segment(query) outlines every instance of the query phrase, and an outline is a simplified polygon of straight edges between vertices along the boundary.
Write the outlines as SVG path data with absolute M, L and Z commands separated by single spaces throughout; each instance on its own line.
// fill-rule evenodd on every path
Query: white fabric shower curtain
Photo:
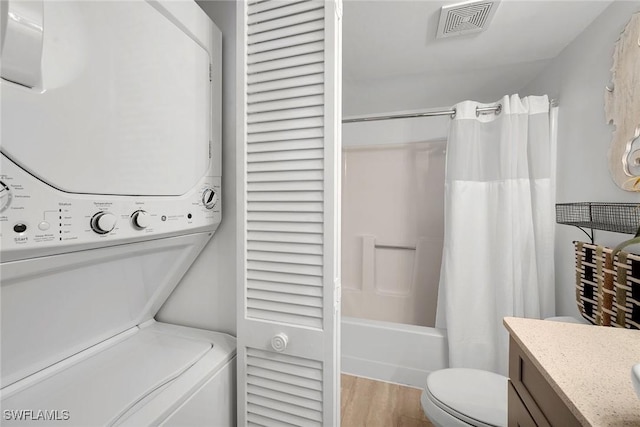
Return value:
M 436 327 L 447 328 L 450 367 L 476 368 L 506 374 L 508 357 L 508 335 L 502 323 L 504 316 L 539 318 L 552 316 L 555 310 L 554 287 L 554 265 L 555 139 L 551 134 L 548 96 L 519 98 L 516 94 L 497 101 L 503 108 L 499 114 L 476 114 L 476 108 L 495 105 L 465 101 L 455 106 L 457 113 L 451 124 L 447 152 L 445 190 L 445 230 Z

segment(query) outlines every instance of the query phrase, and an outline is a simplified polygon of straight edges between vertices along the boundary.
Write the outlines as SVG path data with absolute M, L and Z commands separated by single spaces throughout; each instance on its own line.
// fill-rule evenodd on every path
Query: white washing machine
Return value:
M 85 426 L 128 425 L 230 426 L 235 424 L 235 338 L 224 334 L 156 322 L 153 318 L 215 231 L 221 220 L 220 181 L 221 33 L 199 7 L 192 1 L 83 1 L 3 0 L 0 4 L 2 45 L 0 190 L 1 424 Z

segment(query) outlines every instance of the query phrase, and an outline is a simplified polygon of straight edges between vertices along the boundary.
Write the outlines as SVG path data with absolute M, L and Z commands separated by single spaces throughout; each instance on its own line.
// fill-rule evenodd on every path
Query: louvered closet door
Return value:
M 238 5 L 240 144 L 239 152 L 240 222 L 240 285 L 238 303 L 238 426 L 339 426 L 339 278 L 340 108 L 340 3 L 317 1 L 249 0 Z

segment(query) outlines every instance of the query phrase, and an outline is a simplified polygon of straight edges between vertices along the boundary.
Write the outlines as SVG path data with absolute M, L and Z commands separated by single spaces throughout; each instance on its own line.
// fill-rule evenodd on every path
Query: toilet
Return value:
M 422 408 L 426 415 L 436 427 L 461 427 L 465 426 L 486 427 L 502 427 L 507 425 L 507 392 L 508 378 L 496 373 L 474 369 L 460 368 L 450 368 L 435 371 L 428 375 L 426 386 L 421 396 Z M 569 323 L 589 324 L 583 319 L 577 319 L 568 316 L 549 317 L 544 320 Z
M 464 426 L 487 427 L 502 427 L 507 425 L 507 388 L 508 378 L 491 372 L 474 369 L 460 368 L 450 368 L 432 372 L 428 377 L 426 386 L 421 397 L 421 404 L 426 415 L 436 427 L 460 427 Z

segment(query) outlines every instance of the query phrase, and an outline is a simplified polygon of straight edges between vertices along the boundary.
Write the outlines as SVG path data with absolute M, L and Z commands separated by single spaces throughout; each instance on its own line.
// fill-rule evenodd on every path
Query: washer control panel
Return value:
M 195 188 L 182 196 L 121 196 L 76 194 L 62 192 L 38 180 L 1 154 L 0 193 L 0 233 L 3 262 L 77 250 L 126 243 L 195 232 L 215 231 L 221 220 L 220 177 L 204 176 Z

